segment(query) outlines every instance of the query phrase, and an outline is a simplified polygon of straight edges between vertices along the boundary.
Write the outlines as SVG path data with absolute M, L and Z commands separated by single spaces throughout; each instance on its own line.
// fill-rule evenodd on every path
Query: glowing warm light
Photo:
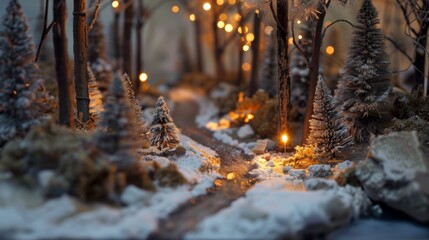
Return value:
M 139 80 L 142 82 L 144 82 L 148 80 L 148 75 L 147 74 L 143 72 L 143 74 L 142 72 L 139 76 Z
M 288 40 L 289 45 L 292 45 L 293 43 L 293 39 L 291 36 Z
M 178 6 L 176 5 L 174 5 L 171 9 L 172 12 L 174 13 L 178 13 L 180 10 Z
M 205 11 L 209 11 L 211 8 L 211 4 L 207 2 L 203 4 L 203 8 Z
M 237 13 L 236 13 L 234 17 L 236 21 L 242 20 L 241 19 L 241 15 Z
M 285 143 L 286 144 L 288 140 L 288 136 L 285 134 L 283 134 L 281 138 L 283 143 Z
M 301 40 L 303 37 L 302 35 L 299 35 L 298 38 L 299 39 Z
M 243 63 L 242 66 L 242 70 L 245 71 L 250 71 L 251 69 L 251 65 L 248 63 Z
M 232 180 L 236 178 L 236 177 L 235 173 L 231 172 L 232 173 L 228 173 L 227 176 L 227 180 Z
M 238 27 L 237 31 L 241 34 L 243 33 L 243 31 L 241 27 Z M 244 29 L 244 33 L 247 33 L 249 29 L 247 29 L 249 28 L 245 26 Z
M 273 27 L 269 26 L 266 26 L 264 29 L 265 34 L 267 35 L 271 35 L 272 31 L 273 31 Z
M 230 32 L 233 31 L 233 26 L 230 24 L 226 24 L 225 26 L 225 30 L 226 32 Z
M 256 9 L 255 12 L 255 14 L 259 14 L 260 10 L 258 9 Z
M 226 21 L 228 17 L 227 14 L 223 13 L 219 15 L 219 20 L 224 21 Z
M 230 5 L 234 5 L 236 2 L 236 0 L 228 0 L 228 2 Z
M 224 4 L 224 0 L 216 0 L 217 5 L 223 5 Z
M 248 51 L 250 48 L 250 46 L 246 44 L 247 45 L 245 45 L 242 47 L 243 51 Z
M 113 8 L 118 8 L 120 3 L 118 2 L 120 1 L 114 0 L 111 4 Z
M 326 48 L 326 52 L 329 56 L 330 55 L 334 54 L 335 50 L 333 46 L 327 46 Z
M 225 23 L 222 21 L 218 21 L 217 23 L 217 27 L 220 28 L 224 28 L 225 27 Z
M 245 98 L 244 92 L 239 92 L 238 97 L 238 102 L 243 102 L 244 100 L 244 96 Z
M 251 121 L 253 118 L 254 120 L 254 115 L 252 114 L 247 114 L 245 120 L 243 120 L 247 123 Z
M 301 24 L 301 21 L 299 20 L 297 20 L 297 24 Z
M 253 33 L 247 33 L 246 35 L 246 39 L 248 42 L 252 42 L 253 41 L 255 36 L 254 35 Z
M 190 14 L 189 18 L 191 22 L 192 21 L 195 21 L 196 19 L 196 18 L 195 14 Z

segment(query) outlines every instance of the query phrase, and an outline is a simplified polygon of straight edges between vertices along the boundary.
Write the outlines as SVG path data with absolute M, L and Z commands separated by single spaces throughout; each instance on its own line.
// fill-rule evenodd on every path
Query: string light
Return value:
M 239 26 L 237 30 L 241 35 L 243 32 L 241 26 L 240 28 Z M 247 33 L 249 29 L 247 28 L 249 27 L 244 27 L 244 33 Z
M 233 26 L 230 24 L 226 24 L 225 26 L 225 30 L 226 32 L 230 32 L 233 31 Z
M 301 24 L 301 21 L 299 20 L 297 20 L 297 24 Z
M 240 21 L 241 19 L 241 15 L 237 13 L 236 13 L 234 17 L 236 21 Z
M 223 5 L 224 4 L 224 0 L 216 0 L 217 5 Z
M 211 4 L 207 2 L 203 4 L 203 8 L 205 11 L 209 11 L 211 8 Z
M 291 45 L 293 44 L 293 39 L 291 36 L 288 40 L 288 44 Z
M 227 14 L 223 13 L 219 15 L 219 20 L 224 21 L 226 21 L 228 17 Z
M 176 5 L 174 5 L 171 9 L 172 12 L 174 13 L 178 13 L 180 10 L 178 6 Z
M 265 34 L 267 35 L 271 35 L 272 31 L 273 31 L 273 27 L 269 26 L 266 26 L 264 29 Z
M 252 33 L 247 33 L 246 35 L 246 39 L 248 42 L 252 42 L 254 39 L 254 34 Z
M 230 5 L 234 5 L 236 2 L 236 0 L 228 0 L 228 2 Z
M 250 46 L 246 44 L 246 46 L 245 44 L 242 48 L 244 52 L 245 50 L 245 52 L 249 50 L 250 48 Z
M 326 48 L 326 52 L 329 56 L 330 55 L 334 54 L 335 50 L 333 46 L 327 46 Z
M 299 35 L 298 38 L 299 39 L 301 40 L 303 37 L 302 35 Z
M 190 14 L 189 18 L 191 22 L 192 21 L 195 21 L 196 19 L 196 18 L 195 14 Z
M 245 71 L 250 71 L 251 69 L 251 65 L 248 63 L 243 63 L 242 66 L 242 70 Z
M 225 23 L 222 21 L 218 21 L 217 23 L 217 27 L 220 28 L 224 28 L 225 27 Z
M 120 3 L 118 2 L 120 1 L 114 0 L 114 2 L 113 0 L 111 4 L 113 8 L 118 8 Z
M 148 78 L 148 75 L 147 74 L 143 72 L 143 74 L 142 72 L 139 76 L 139 80 L 142 82 L 146 82 Z

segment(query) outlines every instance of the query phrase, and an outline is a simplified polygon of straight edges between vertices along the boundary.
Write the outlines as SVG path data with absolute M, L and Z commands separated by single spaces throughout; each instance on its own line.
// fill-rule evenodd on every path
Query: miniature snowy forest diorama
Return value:
M 429 235 L 429 63 L 428 55 L 429 1 L 424 0 L 68 0 L 3 0 L 0 32 L 0 236 L 9 239 L 69 238 L 87 239 L 126 238 L 149 239 L 427 239 Z

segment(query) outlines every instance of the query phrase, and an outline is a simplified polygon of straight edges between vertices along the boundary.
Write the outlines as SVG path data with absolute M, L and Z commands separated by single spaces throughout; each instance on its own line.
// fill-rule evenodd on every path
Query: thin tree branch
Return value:
M 273 1 L 274 0 L 270 0 L 269 3 L 270 9 L 274 19 L 276 21 L 278 28 L 282 30 L 283 32 L 287 32 L 286 31 L 283 25 L 279 22 L 276 12 L 274 8 Z
M 325 28 L 322 33 L 322 39 L 323 39 L 325 35 L 327 30 L 335 24 L 341 22 L 347 23 L 348 24 L 352 27 L 355 28 L 356 26 L 349 21 L 348 20 L 340 19 L 338 20 L 337 20 L 331 23 L 327 26 Z
M 44 42 L 46 39 L 49 32 L 52 28 L 52 27 L 55 23 L 53 20 L 49 25 L 48 27 L 47 23 L 48 19 L 49 3 L 49 0 L 46 0 L 45 5 L 44 19 L 43 26 L 42 34 L 40 40 L 37 50 L 35 61 L 37 64 L 39 57 L 40 53 Z
M 99 12 L 101 5 L 101 0 L 97 0 L 96 4 L 95 2 L 94 10 L 94 14 L 93 14 L 91 22 L 87 28 L 87 32 L 88 32 L 92 29 L 96 22 L 99 14 Z
M 307 58 L 304 52 L 296 41 L 295 38 L 294 23 L 294 19 L 292 22 L 291 30 L 293 43 L 296 48 L 304 58 L 307 65 L 308 66 L 310 66 L 310 62 Z
M 405 50 L 405 49 L 402 48 L 395 40 L 388 36 L 385 36 L 385 39 L 392 43 L 393 46 L 398 50 L 411 62 L 415 61 L 414 60 L 411 56 L 409 56 Z

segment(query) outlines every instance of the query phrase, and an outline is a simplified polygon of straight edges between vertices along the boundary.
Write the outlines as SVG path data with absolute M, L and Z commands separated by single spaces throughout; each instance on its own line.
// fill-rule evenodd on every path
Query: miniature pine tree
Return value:
M 94 75 L 88 63 L 88 81 L 89 93 L 90 103 L 89 110 L 91 114 L 99 114 L 104 111 L 103 106 L 102 95 L 99 89 L 99 84 L 96 80 Z
M 315 145 L 319 153 L 328 154 L 332 155 L 338 150 L 352 143 L 352 138 L 348 132 L 347 126 L 343 123 L 343 119 L 337 111 L 330 91 L 321 77 L 319 76 L 314 99 L 312 119 L 310 121 L 310 132 L 308 140 L 308 144 Z
M 275 35 L 276 34 L 272 33 L 266 37 L 266 48 L 264 52 L 263 57 L 261 69 L 260 86 L 264 91 L 268 93 L 270 97 L 277 95 L 277 81 L 278 77 L 277 68 L 277 60 Z
M 179 139 L 177 127 L 175 125 L 171 116 L 170 117 L 170 112 L 165 101 L 162 96 L 157 100 L 156 108 L 153 121 L 152 121 L 150 129 L 151 137 L 151 146 L 155 146 L 158 150 L 169 149 L 174 149 L 179 143 Z
M 117 73 L 106 95 L 104 103 L 104 111 L 101 115 L 101 120 L 99 126 L 99 130 L 96 136 L 96 144 L 99 149 L 110 156 L 110 160 L 114 163 L 121 169 L 127 168 L 135 162 L 137 150 L 140 148 L 140 137 L 138 134 L 138 121 L 132 107 L 127 94 L 124 79 Z
M 88 61 L 97 81 L 99 82 L 99 90 L 103 93 L 108 89 L 111 82 L 113 78 L 113 69 L 109 61 L 107 54 L 105 38 L 103 32 L 103 25 L 100 21 L 96 21 L 93 26 L 93 27 L 88 33 Z
M 376 25 L 380 22 L 378 18 L 378 13 L 370 0 L 365 0 L 358 13 L 356 26 L 353 33 L 352 45 L 349 51 L 348 57 L 344 71 L 339 82 L 336 94 L 336 101 L 344 115 L 350 131 L 356 142 L 360 142 L 369 141 L 371 134 L 383 133 L 380 127 L 384 120 L 381 116 L 381 110 L 380 106 L 388 102 L 391 88 L 389 81 L 388 60 L 388 56 L 385 51 L 384 37 L 382 32 Z
M 21 6 L 17 0 L 11 0 L 7 8 L 7 12 L 3 19 L 2 26 L 0 32 L 0 132 L 0 145 L 17 136 L 22 136 L 34 125 L 39 123 L 45 112 L 48 111 L 49 104 L 48 95 L 44 87 L 44 83 L 38 71 L 38 65 L 34 63 L 35 55 L 31 37 L 28 32 L 29 27 Z

